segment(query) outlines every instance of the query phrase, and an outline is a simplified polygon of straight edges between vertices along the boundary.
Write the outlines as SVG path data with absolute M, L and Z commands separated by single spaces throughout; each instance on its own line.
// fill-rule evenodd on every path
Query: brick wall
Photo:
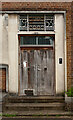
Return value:
M 70 63 L 72 63 L 71 67 L 72 65 L 71 69 L 72 75 L 72 79 L 71 84 L 73 87 L 73 1 L 72 4 L 72 21 L 71 25 L 72 23 L 71 31 L 72 29 L 71 36 L 72 34 L 71 44 L 72 48 L 71 46 L 72 50 L 71 49 L 72 52 L 71 56 L 72 58 L 72 62 Z
M 72 3 L 70 2 L 36 2 L 38 3 L 32 2 L 20 2 L 16 3 L 12 2 L 13 3 L 9 2 L 11 3 L 7 2 L 3 2 L 5 3 L 2 3 L 2 7 L 3 11 L 7 10 L 11 11 L 14 10 L 18 11 L 16 10 L 20 11 L 19 10 L 23 11 L 27 10 L 25 11 L 31 11 L 29 10 L 33 11 L 37 11 L 35 10 L 42 11 L 66 11 L 66 34 L 67 48 L 67 76 L 68 88 L 72 87 L 71 86 L 71 81 L 73 81 L 73 63 L 72 65 L 73 53 L 72 55 L 73 51 L 72 48 L 73 50 L 72 44 L 73 46 L 72 35 L 71 31 L 72 33 L 71 29 L 72 30 L 71 28 L 73 27 L 71 27 L 72 23 L 71 18 L 72 18 L 71 14 L 72 16 L 72 10 L 71 12 L 72 8 L 73 1 Z
M 6 89 L 6 69 L 5 68 L 1 69 L 0 67 L 0 90 L 5 91 Z

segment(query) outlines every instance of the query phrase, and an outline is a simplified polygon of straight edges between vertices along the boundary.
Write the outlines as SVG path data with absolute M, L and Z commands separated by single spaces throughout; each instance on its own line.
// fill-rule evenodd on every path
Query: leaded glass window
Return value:
M 44 29 L 44 15 L 40 15 L 36 14 L 38 15 L 29 15 L 29 31 L 36 31 L 34 30 L 39 31 L 43 31 Z
M 46 31 L 49 31 L 54 30 L 54 16 L 52 15 L 46 15 L 46 20 L 45 18 L 46 26 Z
M 26 31 L 27 29 L 27 15 L 24 15 L 20 16 L 20 31 Z
M 44 15 L 46 14 L 26 14 L 28 15 L 24 14 L 26 15 L 20 15 L 20 23 L 19 30 L 22 31 L 54 31 L 54 15 L 50 14 Z

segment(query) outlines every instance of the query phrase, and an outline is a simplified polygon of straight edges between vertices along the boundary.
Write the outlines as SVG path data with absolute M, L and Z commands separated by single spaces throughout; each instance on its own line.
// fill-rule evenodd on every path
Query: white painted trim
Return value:
M 20 45 L 20 47 L 53 47 L 53 45 Z
M 44 31 L 46 31 L 46 24 L 45 19 L 46 21 L 46 15 L 44 13 Z
M 8 65 L 4 65 L 6 64 L 2 65 L 4 64 L 0 65 L 1 70 L 3 68 L 7 69 L 6 70 L 6 92 L 8 92 L 8 83 L 9 85 L 8 80 Z
M 55 31 L 47 31 L 49 32 L 45 31 L 18 31 L 17 35 L 18 33 L 18 35 L 21 34 L 27 34 L 25 35 L 32 34 L 37 34 L 35 35 L 40 34 L 45 34 L 43 35 L 48 34 L 55 34 Z
M 66 13 L 65 11 L 64 18 L 64 23 L 65 27 L 64 25 L 65 37 L 65 91 L 67 91 L 67 47 L 66 34 Z M 65 96 L 66 97 L 67 97 L 66 93 Z
M 18 15 L 16 14 L 9 14 L 8 19 L 8 48 L 9 62 L 9 92 L 12 93 L 17 93 L 18 95 L 18 61 L 19 63 L 18 58 L 18 38 L 17 34 L 18 26 Z
M 27 33 L 29 30 L 29 17 L 27 13 Z
M 48 13 L 63 13 L 63 14 L 67 11 L 0 11 L 0 13 L 4 13 L 9 14 L 13 13 L 17 14 L 24 13 L 45 13 L 43 14 Z
M 15 3 L 20 2 L 37 2 L 35 3 L 40 2 L 40 3 L 43 2 L 52 2 L 50 3 L 55 2 L 53 3 L 58 2 L 56 3 L 61 2 L 72 2 L 72 0 L 1 0 L 1 2 L 17 2 Z
M 59 94 L 65 91 L 65 32 L 64 25 L 65 27 L 64 18 L 64 14 L 55 14 L 55 33 L 56 31 L 55 38 L 55 70 L 56 84 L 56 94 Z M 59 63 L 59 58 L 62 58 L 63 60 L 63 62 L 61 66 Z

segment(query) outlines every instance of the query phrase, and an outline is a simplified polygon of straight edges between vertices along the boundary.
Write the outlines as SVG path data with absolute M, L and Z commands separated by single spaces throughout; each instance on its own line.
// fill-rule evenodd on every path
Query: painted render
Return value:
M 2 53 L 3 57 L 2 62 L 0 58 L 0 64 L 8 64 L 9 66 L 9 92 L 14 93 L 18 93 L 18 88 L 19 84 L 18 77 L 18 34 L 20 34 L 22 33 L 18 31 L 18 15 L 16 14 L 9 14 L 8 17 L 8 29 L 5 25 L 4 20 L 4 16 L 5 15 L 1 16 L 1 13 L 0 16 L 2 19 L 2 21 L 1 20 L 0 23 L 2 22 L 2 27 L 2 31 L 0 30 L 2 33 L 2 37 L 0 41 L 1 42 L 3 42 L 0 45 L 2 44 Z M 39 32 L 37 33 L 44 34 L 53 34 L 51 33 L 55 34 L 55 73 L 56 89 L 56 93 L 59 94 L 57 93 L 62 93 L 65 89 L 65 60 L 66 62 L 65 55 L 65 31 L 64 26 L 65 28 L 64 23 L 64 15 L 60 13 L 61 14 L 55 14 L 55 31 L 53 32 Z M 62 58 L 63 59 L 62 64 L 59 64 L 59 58 Z M 34 32 L 28 32 L 27 33 L 31 34 Z M 24 35 L 27 32 L 23 32 Z M 0 48 L 1 50 L 1 46 Z

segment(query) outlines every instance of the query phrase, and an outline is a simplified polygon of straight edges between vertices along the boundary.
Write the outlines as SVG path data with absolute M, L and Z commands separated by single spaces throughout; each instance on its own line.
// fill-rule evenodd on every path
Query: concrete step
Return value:
M 28 111 L 14 111 L 16 110 L 12 111 L 13 110 L 9 111 L 9 110 L 2 113 L 4 114 L 6 114 L 10 115 L 8 114 L 19 116 L 47 116 L 45 117 L 50 116 L 71 116 L 72 115 L 73 117 L 73 113 L 71 112 L 67 112 L 63 110 L 42 110 L 30 111 L 26 112 Z
M 0 102 L 0 112 L 2 112 L 2 102 Z
M 46 96 L 42 97 L 43 96 L 39 97 L 23 97 L 19 96 L 21 97 L 17 96 L 19 97 L 9 96 L 6 101 L 6 102 L 11 103 L 49 103 L 58 102 L 62 102 L 63 103 L 64 101 L 64 97 L 57 97 L 49 96 L 51 97 Z
M 12 103 L 14 104 L 10 103 L 5 105 L 5 110 L 11 110 L 24 111 L 30 111 L 33 110 L 31 111 L 40 110 L 64 110 L 65 104 L 63 103 Z

